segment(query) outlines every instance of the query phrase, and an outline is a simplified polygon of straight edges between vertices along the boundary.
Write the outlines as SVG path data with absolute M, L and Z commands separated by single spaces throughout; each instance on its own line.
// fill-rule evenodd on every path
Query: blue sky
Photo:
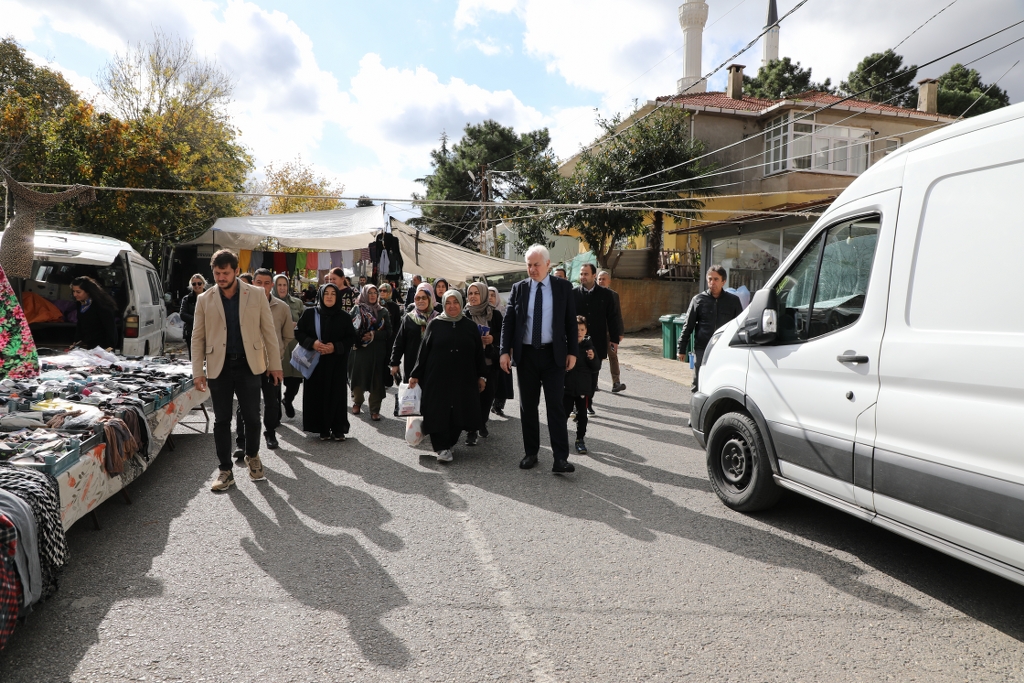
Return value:
M 556 152 L 565 158 L 594 137 L 594 109 L 606 115 L 630 110 L 631 102 L 673 93 L 682 69 L 682 35 L 677 18 L 678 0 L 429 0 L 388 2 L 239 0 L 0 0 L 1 31 L 15 37 L 35 59 L 62 71 L 83 93 L 96 94 L 93 80 L 110 57 L 131 42 L 150 38 L 154 28 L 192 40 L 198 51 L 215 60 L 237 80 L 231 112 L 259 166 L 301 156 L 346 187 L 346 194 L 405 198 L 419 187 L 412 181 L 429 170 L 429 152 L 443 130 L 456 139 L 466 123 L 492 118 L 521 130 L 549 126 Z M 950 0 L 811 0 L 781 27 L 780 53 L 813 68 L 816 81 L 829 76 L 837 84 L 864 55 L 893 46 Z M 1021 0 L 961 0 L 899 48 L 908 61 L 920 63 L 1024 16 Z M 711 11 L 704 35 L 703 71 L 712 69 L 760 32 L 768 0 L 707 0 Z M 975 65 L 988 83 L 999 78 L 1024 52 L 1024 42 Z M 967 61 L 1003 43 L 992 42 L 927 69 L 920 77 L 940 75 L 953 61 Z M 1015 67 L 1000 83 L 1016 102 L 1024 91 L 1024 66 Z M 736 60 L 753 72 L 760 63 L 760 45 Z M 778 0 L 780 15 L 792 8 L 798 0 Z M 724 72 L 711 79 L 711 89 L 724 89 Z

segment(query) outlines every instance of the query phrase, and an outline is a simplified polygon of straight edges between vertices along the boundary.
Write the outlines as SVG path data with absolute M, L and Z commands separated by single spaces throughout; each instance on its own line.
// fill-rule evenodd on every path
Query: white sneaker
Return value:
M 446 449 L 436 454 L 437 460 L 439 462 L 449 462 L 453 461 L 454 457 L 453 451 L 450 449 Z

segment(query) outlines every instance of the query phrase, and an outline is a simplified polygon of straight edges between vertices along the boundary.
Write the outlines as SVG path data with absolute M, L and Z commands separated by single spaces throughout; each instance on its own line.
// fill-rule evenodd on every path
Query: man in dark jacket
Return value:
M 617 352 L 617 347 L 622 341 L 624 333 L 624 324 L 621 309 L 619 294 L 611 288 L 611 276 L 609 272 L 603 270 L 598 273 L 597 281 L 599 286 L 608 290 L 612 295 L 615 307 L 617 326 L 620 334 L 617 339 L 609 338 L 608 357 L 612 381 L 612 391 L 616 393 L 626 390 L 626 385 L 620 381 L 620 369 Z
M 739 315 L 744 309 L 738 297 L 724 290 L 727 273 L 721 265 L 712 265 L 707 272 L 708 289 L 694 296 L 686 313 L 686 321 L 678 341 L 677 352 L 680 361 L 686 361 L 686 349 L 691 333 L 695 333 L 694 349 L 695 365 L 691 391 L 697 392 L 699 371 L 704 353 L 711 338 L 716 330 Z
M 580 269 L 580 286 L 573 289 L 576 312 L 586 318 L 589 336 L 593 343 L 599 360 L 598 369 L 593 376 L 593 390 L 596 391 L 599 372 L 601 366 L 600 362 L 607 358 L 609 348 L 613 345 L 617 348 L 618 341 L 622 334 L 618 317 L 616 313 L 615 300 L 610 290 L 597 286 L 597 272 L 594 264 L 586 263 Z M 588 413 L 594 414 L 592 404 L 588 401 Z

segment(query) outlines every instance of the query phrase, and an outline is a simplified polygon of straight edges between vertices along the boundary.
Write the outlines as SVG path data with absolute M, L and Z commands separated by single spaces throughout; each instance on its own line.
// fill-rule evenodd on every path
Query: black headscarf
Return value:
M 340 302 L 340 291 L 338 287 L 332 283 L 327 283 L 319 287 L 317 298 L 316 307 L 321 316 L 333 316 L 338 314 L 343 311 Z M 328 288 L 334 289 L 336 297 L 336 303 L 330 307 L 325 306 L 323 300 L 325 292 Z
M 451 289 L 449 282 L 444 278 L 437 278 L 433 284 L 433 289 L 435 293 L 435 300 L 443 304 L 443 301 L 437 298 L 436 291 L 438 282 L 443 282 L 446 286 L 446 292 Z M 443 294 L 441 296 L 443 299 Z

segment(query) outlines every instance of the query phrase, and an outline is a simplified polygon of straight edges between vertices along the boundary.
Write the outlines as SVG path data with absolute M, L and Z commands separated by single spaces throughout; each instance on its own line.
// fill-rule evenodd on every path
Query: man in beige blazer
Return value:
M 231 428 L 233 397 L 237 397 L 246 429 L 245 462 L 248 466 L 250 479 L 257 481 L 265 479 L 263 466 L 259 457 L 259 415 L 262 375 L 267 374 L 276 386 L 283 380 L 280 348 L 269 303 L 262 288 L 246 284 L 238 280 L 238 256 L 229 250 L 223 249 L 212 255 L 211 266 L 216 287 L 211 288 L 197 298 L 192 340 L 193 373 L 197 390 L 211 392 L 215 416 L 214 437 L 220 471 L 210 490 L 225 491 L 234 484 L 231 455 Z

